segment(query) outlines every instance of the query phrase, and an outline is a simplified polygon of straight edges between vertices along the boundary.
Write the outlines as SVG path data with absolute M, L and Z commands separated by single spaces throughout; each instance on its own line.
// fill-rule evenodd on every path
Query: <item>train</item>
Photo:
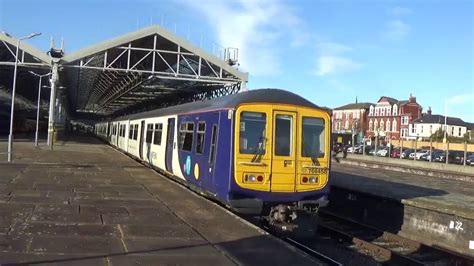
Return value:
M 162 172 L 206 196 L 215 200 L 240 214 L 261 216 L 262 220 L 282 231 L 293 231 L 315 221 L 319 208 L 327 206 L 330 187 L 330 115 L 327 109 L 318 106 L 300 96 L 286 90 L 274 89 L 257 89 L 203 101 L 193 102 L 145 112 L 128 115 L 96 123 L 94 127 L 95 135 L 119 150 L 141 162 Z

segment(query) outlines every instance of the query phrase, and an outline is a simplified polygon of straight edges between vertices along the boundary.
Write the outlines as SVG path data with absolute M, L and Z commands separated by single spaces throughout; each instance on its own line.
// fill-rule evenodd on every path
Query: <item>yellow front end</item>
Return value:
M 235 146 L 235 159 L 234 172 L 235 182 L 242 188 L 259 191 L 288 193 L 312 191 L 321 189 L 328 183 L 330 147 L 329 139 L 330 135 L 330 119 L 328 113 L 321 110 L 289 105 L 259 104 L 243 104 L 236 109 Z

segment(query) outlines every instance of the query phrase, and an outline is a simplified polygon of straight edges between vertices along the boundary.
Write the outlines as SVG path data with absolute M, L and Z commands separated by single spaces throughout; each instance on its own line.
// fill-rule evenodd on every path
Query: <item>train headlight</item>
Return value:
M 313 176 L 312 175 L 309 179 L 309 183 L 314 183 L 312 184 L 317 183 L 317 177 Z
M 255 175 L 249 175 L 248 180 L 250 182 L 256 182 L 256 178 Z

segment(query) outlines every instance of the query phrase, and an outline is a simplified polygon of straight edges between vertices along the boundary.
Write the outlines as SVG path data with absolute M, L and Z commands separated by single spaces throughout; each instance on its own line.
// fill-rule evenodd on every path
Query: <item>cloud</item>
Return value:
M 363 65 L 348 58 L 343 57 L 339 56 L 319 56 L 318 61 L 316 75 L 320 76 L 324 76 L 330 74 L 338 72 L 345 72 L 358 69 Z
M 411 27 L 406 23 L 401 20 L 397 19 L 396 19 L 389 21 L 386 25 L 386 26 L 385 30 L 383 34 L 386 39 L 394 41 L 400 41 L 404 40 L 409 33 L 410 33 Z
M 307 33 L 304 29 L 305 25 L 293 8 L 277 0 L 241 0 L 229 1 L 207 0 L 200 1 L 190 0 L 181 0 L 182 3 L 189 7 L 202 14 L 209 23 L 215 33 L 219 43 L 226 47 L 237 47 L 239 50 L 239 62 L 244 70 L 255 76 L 267 76 L 278 75 L 281 71 L 282 60 L 281 55 L 285 46 L 294 47 L 305 45 L 310 39 Z
M 474 102 L 474 93 L 462 94 L 453 96 L 447 99 L 447 102 L 450 104 L 457 104 L 459 105 L 468 103 L 472 105 Z
M 352 48 L 346 45 L 338 43 L 332 42 L 320 42 L 318 43 L 317 44 L 317 48 L 321 54 L 338 54 L 347 52 L 352 51 Z
M 353 48 L 347 45 L 335 42 L 329 41 L 321 41 L 316 44 L 318 55 L 316 63 L 316 68 L 313 73 L 318 76 L 327 76 L 327 75 L 351 71 L 361 68 L 363 64 L 357 62 L 347 56 L 347 54 L 353 50 Z
M 390 10 L 392 15 L 397 16 L 401 16 L 408 15 L 413 13 L 413 10 L 409 8 L 397 6 Z

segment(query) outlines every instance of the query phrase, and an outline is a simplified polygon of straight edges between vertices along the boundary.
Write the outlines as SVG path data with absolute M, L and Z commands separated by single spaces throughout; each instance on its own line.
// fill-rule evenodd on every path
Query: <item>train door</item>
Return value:
M 142 120 L 141 123 L 140 130 L 139 141 L 138 139 L 139 145 L 139 155 L 140 159 L 143 159 L 144 156 L 143 155 L 144 136 L 145 128 L 145 120 Z
M 172 169 L 172 162 L 174 146 L 174 140 L 175 122 L 175 118 L 169 118 L 168 121 L 167 130 L 166 151 L 165 158 L 165 162 L 166 170 L 171 173 L 173 172 Z
M 272 164 L 271 191 L 276 192 L 295 192 L 296 174 L 296 133 L 297 128 L 296 123 L 296 112 L 274 110 L 273 115 L 273 138 L 274 142 L 272 154 Z

